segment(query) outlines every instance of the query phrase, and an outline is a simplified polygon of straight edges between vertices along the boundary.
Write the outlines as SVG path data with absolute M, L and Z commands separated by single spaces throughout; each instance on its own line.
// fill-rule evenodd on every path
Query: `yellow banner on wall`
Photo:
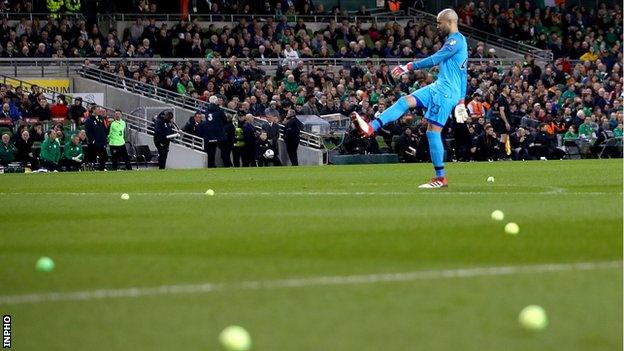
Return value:
M 70 86 L 70 80 L 65 78 L 52 79 L 42 78 L 37 79 L 35 78 L 22 78 L 23 83 L 19 81 L 6 78 L 5 83 L 10 84 L 14 87 L 20 86 L 20 84 L 26 89 L 30 89 L 31 85 L 37 85 L 43 88 L 49 89 L 59 93 L 67 94 L 71 91 Z

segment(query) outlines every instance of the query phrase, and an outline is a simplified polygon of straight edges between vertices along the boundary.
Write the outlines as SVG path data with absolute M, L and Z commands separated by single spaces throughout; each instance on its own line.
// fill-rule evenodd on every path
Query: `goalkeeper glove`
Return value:
M 396 79 L 397 79 L 404 74 L 414 70 L 413 64 L 411 61 L 409 64 L 396 66 L 391 72 L 392 76 Z
M 462 99 L 457 105 L 454 110 L 454 116 L 457 123 L 465 123 L 466 121 L 469 117 L 467 112 L 466 107 L 464 104 L 464 100 Z

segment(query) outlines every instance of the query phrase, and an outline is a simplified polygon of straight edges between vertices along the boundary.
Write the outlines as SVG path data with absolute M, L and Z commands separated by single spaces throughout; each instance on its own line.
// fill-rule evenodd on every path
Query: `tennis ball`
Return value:
M 205 195 L 209 196 L 213 196 L 215 195 L 215 191 L 212 189 L 208 189 L 205 193 Z
M 504 218 L 504 213 L 500 210 L 496 210 L 492 212 L 491 215 L 492 220 L 498 221 L 502 221 Z
M 505 231 L 506 233 L 511 235 L 515 235 L 519 233 L 519 225 L 513 222 L 508 222 L 505 227 Z
M 249 334 L 243 327 L 237 326 L 229 326 L 220 333 L 219 338 L 220 342 L 226 350 L 231 351 L 248 351 L 251 347 L 251 339 Z
M 121 195 L 121 199 L 124 200 L 128 200 L 130 198 L 129 195 L 130 194 L 124 193 Z
M 520 325 L 525 329 L 533 331 L 537 331 L 545 329 L 548 325 L 548 319 L 545 311 L 542 307 L 535 305 L 529 305 L 522 309 L 518 317 Z
M 55 265 L 53 260 L 51 258 L 47 257 L 42 257 L 37 260 L 36 265 L 36 270 L 38 271 L 45 272 L 49 272 L 53 270 Z
M 487 182 L 492 183 L 495 181 L 495 178 L 491 176 L 490 175 L 487 179 Z

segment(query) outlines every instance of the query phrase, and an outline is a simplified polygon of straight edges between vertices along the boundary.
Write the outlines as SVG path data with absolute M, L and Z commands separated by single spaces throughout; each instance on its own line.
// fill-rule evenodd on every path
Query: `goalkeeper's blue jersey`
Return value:
M 455 32 L 448 36 L 442 48 L 432 55 L 414 63 L 414 68 L 419 69 L 431 67 L 436 65 L 440 66 L 438 77 L 436 81 L 430 85 L 439 92 L 449 96 L 450 99 L 457 100 L 464 99 L 467 85 L 467 74 L 468 54 L 466 38 L 460 32 Z

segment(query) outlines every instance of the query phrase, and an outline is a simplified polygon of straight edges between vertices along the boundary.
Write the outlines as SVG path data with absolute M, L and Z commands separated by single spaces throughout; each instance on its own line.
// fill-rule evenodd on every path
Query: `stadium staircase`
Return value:
M 104 93 L 107 104 L 117 107 L 125 111 L 130 111 L 143 106 L 160 106 L 174 110 L 177 124 L 184 125 L 193 114 L 204 109 L 206 102 L 149 84 L 127 78 L 120 79 L 117 75 L 95 68 L 83 66 L 79 73 L 80 77 L 74 78 L 74 88 L 79 91 L 98 92 Z M 319 135 L 302 131 L 300 145 L 298 152 L 300 165 L 321 165 L 327 163 L 327 153 L 321 136 Z M 284 126 L 280 125 L 279 155 L 283 164 L 289 164 L 285 145 L 282 138 Z M 255 127 L 259 130 L 267 123 L 264 119 L 255 117 Z M 237 111 L 224 109 L 227 114 L 233 117 L 237 115 Z
M 459 24 L 459 29 L 462 34 L 473 41 L 478 41 L 483 42 L 487 45 L 493 47 L 498 48 L 497 53 L 501 53 L 512 56 L 524 57 L 524 55 L 533 55 L 537 61 L 550 62 L 553 60 L 553 51 L 540 49 L 536 47 L 512 40 L 462 24 Z M 408 15 L 413 16 L 418 20 L 436 26 L 437 24 L 437 19 L 436 15 L 413 8 L 408 8 Z
M 154 165 L 157 157 L 155 146 L 153 142 L 154 128 L 154 119 L 146 118 L 138 114 L 133 114 L 122 112 L 127 128 L 127 148 L 131 157 L 137 165 L 142 164 L 146 166 Z M 207 163 L 207 158 L 204 152 L 204 140 L 194 135 L 178 130 L 179 136 L 171 140 L 167 163 L 167 168 L 198 168 L 205 167 Z M 3 84 L 10 84 L 14 86 L 21 86 L 25 91 L 29 91 L 31 83 L 17 78 L 4 75 L 0 75 Z M 55 119 L 53 118 L 45 129 L 51 128 L 51 123 L 63 123 L 64 134 L 76 132 L 77 126 L 71 121 L 64 118 Z M 59 93 L 53 90 L 39 87 L 50 104 L 55 103 Z M 116 108 L 100 106 L 106 110 L 106 116 L 111 120 Z M 37 118 L 27 118 L 25 122 L 30 123 L 38 122 Z M 64 94 L 69 104 L 73 101 L 71 94 Z M 89 102 L 83 102 L 85 106 Z

